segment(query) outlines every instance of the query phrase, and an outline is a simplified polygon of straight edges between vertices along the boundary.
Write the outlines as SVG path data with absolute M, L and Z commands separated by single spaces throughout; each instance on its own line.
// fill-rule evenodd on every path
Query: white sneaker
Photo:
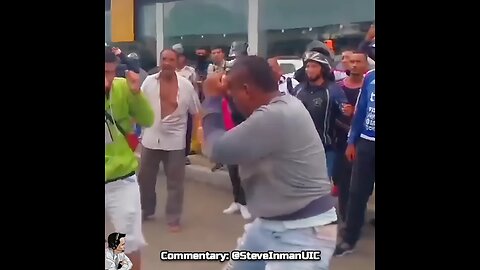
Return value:
M 252 216 L 251 215 L 248 210 L 246 206 L 239 204 L 238 204 L 240 211 L 241 214 L 243 218 L 249 220 L 247 219 L 251 219 Z
M 236 212 L 240 210 L 240 208 L 238 204 L 234 202 L 232 202 L 228 208 L 223 210 L 223 213 L 226 214 L 234 214 Z

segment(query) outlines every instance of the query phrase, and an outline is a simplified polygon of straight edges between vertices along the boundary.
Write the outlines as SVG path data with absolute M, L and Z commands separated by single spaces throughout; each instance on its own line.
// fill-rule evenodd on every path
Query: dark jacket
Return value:
M 321 86 L 312 85 L 308 82 L 304 82 L 298 85 L 294 90 L 297 94 L 297 98 L 301 101 L 309 112 L 326 151 L 331 150 L 334 148 L 336 136 L 336 128 L 335 121 L 342 113 L 342 108 L 348 101 L 342 88 L 334 82 L 327 81 Z

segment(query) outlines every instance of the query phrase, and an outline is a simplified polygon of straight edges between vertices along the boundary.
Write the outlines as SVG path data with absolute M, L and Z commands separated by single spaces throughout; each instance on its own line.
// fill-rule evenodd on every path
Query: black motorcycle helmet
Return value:
M 333 66 L 334 60 L 334 54 L 327 46 L 324 42 L 318 40 L 314 40 L 312 41 L 306 45 L 306 50 L 302 58 L 304 60 L 303 67 L 300 68 L 295 72 L 294 77 L 298 82 L 301 82 L 306 81 L 305 66 L 305 56 L 307 52 L 317 52 L 323 55 L 328 62 L 330 67 Z
M 334 55 L 333 51 L 330 50 L 324 42 L 317 40 L 313 40 L 313 41 L 307 44 L 305 52 L 312 51 L 318 52 L 325 56 L 331 65 L 333 65 L 334 59 Z
M 309 61 L 313 61 L 316 62 L 320 64 L 322 68 L 321 70 L 324 79 L 327 80 L 331 81 L 335 81 L 335 77 L 332 71 L 332 68 L 330 62 L 328 61 L 328 57 L 318 52 L 314 51 L 306 51 L 304 55 L 303 62 L 304 60 L 305 66 Z
M 137 62 L 140 58 L 137 53 L 131 52 L 133 53 L 128 54 L 127 57 L 128 58 L 133 60 L 137 60 Z

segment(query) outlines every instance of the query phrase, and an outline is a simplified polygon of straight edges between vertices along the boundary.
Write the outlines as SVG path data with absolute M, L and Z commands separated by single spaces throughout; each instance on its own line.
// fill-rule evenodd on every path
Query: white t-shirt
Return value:
M 185 66 L 181 69 L 176 71 L 178 72 L 177 73 L 181 75 L 183 77 L 189 80 L 189 81 L 193 83 L 191 84 L 196 83 L 196 73 L 194 68 L 190 66 Z
M 154 124 L 150 127 L 144 130 L 142 138 L 142 145 L 147 148 L 171 151 L 174 150 L 183 150 L 186 146 L 186 142 L 185 138 L 186 134 L 188 117 L 187 112 L 193 115 L 198 114 L 201 106 L 198 95 L 195 91 L 191 82 L 187 79 L 177 73 L 178 89 L 177 101 L 178 105 L 177 109 L 171 114 L 161 119 L 160 84 L 158 77 L 159 73 L 148 76 L 145 80 L 141 88 L 146 97 L 149 101 L 155 114 Z

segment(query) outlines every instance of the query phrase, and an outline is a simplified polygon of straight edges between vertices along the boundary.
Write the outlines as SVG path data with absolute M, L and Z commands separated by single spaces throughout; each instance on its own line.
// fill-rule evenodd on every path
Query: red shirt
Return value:
M 225 98 L 223 98 L 222 101 L 222 111 L 224 120 L 224 124 L 225 128 L 227 131 L 231 129 L 235 126 L 229 106 L 228 100 Z

